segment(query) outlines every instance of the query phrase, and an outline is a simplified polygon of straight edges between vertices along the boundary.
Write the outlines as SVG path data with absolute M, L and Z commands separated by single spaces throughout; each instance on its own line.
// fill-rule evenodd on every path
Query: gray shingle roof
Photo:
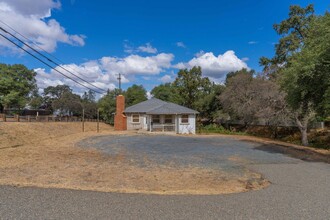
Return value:
M 166 102 L 156 98 L 153 98 L 137 104 L 129 107 L 125 109 L 124 113 L 136 113 L 157 114 L 198 114 L 199 112 L 189 108 L 187 108 L 183 106 L 168 102 Z

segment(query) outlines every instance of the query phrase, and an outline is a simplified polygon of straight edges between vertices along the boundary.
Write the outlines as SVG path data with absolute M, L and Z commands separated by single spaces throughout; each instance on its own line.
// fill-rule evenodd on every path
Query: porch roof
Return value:
M 156 98 L 153 98 L 137 104 L 129 107 L 125 109 L 124 113 L 143 113 L 156 115 L 157 114 L 198 114 L 199 112 L 194 110 L 174 103 L 166 102 Z

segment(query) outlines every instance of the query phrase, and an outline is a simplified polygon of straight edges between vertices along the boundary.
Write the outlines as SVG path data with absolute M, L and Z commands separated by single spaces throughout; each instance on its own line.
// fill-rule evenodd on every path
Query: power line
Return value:
M 67 63 L 65 62 L 64 61 L 49 53 L 45 50 L 39 46 L 39 45 L 32 41 L 22 34 L 20 33 L 9 25 L 3 21 L 0 20 L 0 23 L 4 24 L 6 26 L 14 32 L 28 41 L 31 41 L 32 44 L 39 49 L 45 53 L 49 56 L 54 58 L 56 60 L 62 63 Z M 86 76 L 80 73 L 78 74 L 80 74 L 84 77 L 86 77 Z M 74 71 L 73 69 L 70 70 Z
M 79 79 L 88 84 L 102 91 L 106 92 L 106 90 L 94 85 L 91 83 L 82 78 L 63 67 L 59 64 L 38 51 L 36 50 L 32 47 L 14 35 L 6 30 L 2 27 L 0 25 L 0 30 L 1 30 L 6 33 L 13 37 L 20 42 L 38 54 L 44 58 L 48 61 L 56 65 L 62 69 L 66 71 Z
M 14 32 L 16 33 L 14 34 L 17 34 L 28 41 L 29 41 L 31 40 L 27 38 L 27 37 L 20 33 L 9 25 L 3 21 L 0 20 L 0 23 L 4 24 L 6 26 Z M 52 57 L 60 62 L 64 63 L 66 63 L 61 60 L 57 58 L 53 55 L 49 53 L 38 45 L 32 41 L 30 42 L 36 46 L 36 47 L 44 52 L 48 55 Z
M 13 44 L 27 53 L 44 64 L 52 69 L 56 71 L 60 74 L 69 79 L 70 79 L 80 85 L 90 90 L 96 92 L 94 93 L 105 94 L 95 90 L 88 87 L 76 80 L 71 77 L 68 76 L 64 74 L 55 68 L 38 57 L 22 47 L 7 37 L 0 33 L 0 37 L 1 36 Z

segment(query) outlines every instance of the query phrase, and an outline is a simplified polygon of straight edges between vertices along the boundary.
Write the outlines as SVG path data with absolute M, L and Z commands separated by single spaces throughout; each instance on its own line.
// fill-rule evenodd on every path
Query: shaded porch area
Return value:
M 177 132 L 177 116 L 175 115 L 147 115 L 147 120 L 148 128 L 147 130 L 151 132 Z

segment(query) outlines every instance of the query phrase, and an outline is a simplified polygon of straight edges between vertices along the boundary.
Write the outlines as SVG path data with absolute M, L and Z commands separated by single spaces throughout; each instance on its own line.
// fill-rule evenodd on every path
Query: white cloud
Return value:
M 150 99 L 153 97 L 151 93 L 151 91 L 147 91 L 147 98 Z
M 221 55 L 215 56 L 212 52 L 208 52 L 198 57 L 196 57 L 192 59 L 187 63 L 179 63 L 173 66 L 176 68 L 183 69 L 183 68 L 187 68 L 189 69 L 195 66 L 200 66 L 202 69 L 204 75 L 215 79 L 224 80 L 227 73 L 230 72 L 239 70 L 243 68 L 248 68 L 247 64 L 236 56 L 234 51 L 230 50 Z
M 182 42 L 177 42 L 176 45 L 177 47 L 186 48 L 186 45 Z
M 205 54 L 205 51 L 201 50 L 195 54 L 196 57 L 200 57 Z
M 164 71 L 165 68 L 170 68 L 172 60 L 174 59 L 174 54 L 161 53 L 154 56 L 148 56 L 144 57 L 137 55 L 130 55 L 124 58 L 110 57 L 103 57 L 101 60 L 102 65 L 108 72 L 113 73 L 111 72 L 121 73 L 127 75 L 137 74 L 144 75 L 156 75 Z
M 8 25 L 29 39 L 31 42 L 36 44 L 40 47 L 48 52 L 54 52 L 59 42 L 77 46 L 83 46 L 85 43 L 83 35 L 71 35 L 67 34 L 64 28 L 54 19 L 50 19 L 52 9 L 58 9 L 62 6 L 59 1 L 49 0 L 35 0 L 32 2 L 24 0 L 0 0 L 0 20 Z M 7 43 L 4 39 L 0 39 L 0 46 L 12 49 L 14 47 Z M 2 24 L 0 25 L 4 28 L 10 30 L 6 25 Z
M 127 40 L 125 40 L 124 43 L 124 51 L 125 53 L 129 53 L 130 54 L 135 52 L 133 51 L 135 51 L 133 46 L 129 44 L 131 43 Z
M 257 44 L 259 42 L 255 41 L 249 41 L 248 44 L 253 45 L 253 44 Z
M 122 83 L 127 83 L 136 75 L 140 75 L 148 78 L 148 77 L 159 74 L 166 69 L 171 67 L 171 63 L 174 58 L 174 54 L 168 54 L 162 53 L 154 56 L 148 56 L 144 57 L 136 55 L 130 55 L 124 58 L 110 57 L 102 57 L 101 59 L 89 61 L 78 65 L 76 64 L 67 64 L 60 67 L 56 67 L 57 70 L 81 82 L 81 80 L 75 76 L 72 75 L 65 70 L 68 70 L 81 78 L 82 78 L 96 86 L 105 90 L 110 89 L 114 89 L 118 83 L 118 74 L 121 73 Z M 47 87 L 65 84 L 70 86 L 73 90 L 75 92 L 82 95 L 87 89 L 82 86 L 63 76 L 55 70 L 48 72 L 40 68 L 35 70 L 37 73 L 37 81 L 38 87 L 42 89 Z M 85 82 L 84 85 L 96 90 L 98 90 Z
M 103 73 L 99 70 L 97 66 L 93 67 L 86 67 L 83 63 L 80 67 L 74 64 L 66 65 L 65 64 L 65 68 L 72 70 L 76 70 L 73 73 L 81 77 L 82 79 L 82 75 L 87 76 L 83 78 L 93 85 L 105 90 L 109 89 L 111 90 L 116 88 L 114 76 L 108 76 Z M 43 89 L 49 86 L 55 86 L 64 84 L 70 86 L 73 92 L 81 95 L 88 89 L 81 85 L 80 85 L 69 79 L 63 76 L 55 70 L 51 70 L 50 72 L 46 72 L 45 69 L 39 68 L 35 70 L 37 74 L 36 79 L 39 90 L 43 91 Z M 78 81 L 89 88 L 102 92 L 104 92 L 82 81 L 76 77 L 68 73 L 61 68 L 57 67 L 56 69 L 65 74 Z
M 185 69 L 190 67 L 186 64 L 182 62 L 181 62 L 175 65 L 173 65 L 174 68 L 181 69 Z
M 169 75 L 163 75 L 165 76 L 161 77 L 161 79 L 160 79 L 162 83 L 167 83 L 173 81 L 172 77 Z
M 138 47 L 138 51 L 141 52 L 149 53 L 154 54 L 158 53 L 157 52 L 157 49 L 153 47 L 152 46 L 150 43 L 146 43 L 146 45 L 140 46 Z
M 131 54 L 138 53 L 140 52 L 145 53 L 156 54 L 158 52 L 157 48 L 155 48 L 150 44 L 152 43 L 147 43 L 144 45 L 138 46 L 140 47 L 135 48 L 130 41 L 126 40 L 124 42 L 124 52 Z
M 245 62 L 250 60 L 249 59 L 248 57 L 247 57 L 243 57 L 241 60 Z

